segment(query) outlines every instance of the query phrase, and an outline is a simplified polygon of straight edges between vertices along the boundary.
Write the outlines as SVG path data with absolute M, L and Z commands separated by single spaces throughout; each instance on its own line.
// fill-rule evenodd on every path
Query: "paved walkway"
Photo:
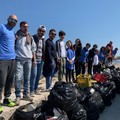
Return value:
M 100 119 L 98 120 L 120 120 L 120 94 L 117 94 L 117 95 L 113 102 L 111 106 L 106 107 L 102 114 L 100 114 Z

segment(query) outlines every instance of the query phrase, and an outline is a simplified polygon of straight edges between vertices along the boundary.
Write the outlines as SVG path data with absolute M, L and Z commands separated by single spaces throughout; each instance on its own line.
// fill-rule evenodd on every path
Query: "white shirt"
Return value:
M 66 50 L 64 41 L 60 41 L 60 45 L 61 55 L 62 58 L 66 57 Z
M 99 61 L 98 59 L 98 55 L 94 55 L 93 64 L 94 65 L 98 65 Z

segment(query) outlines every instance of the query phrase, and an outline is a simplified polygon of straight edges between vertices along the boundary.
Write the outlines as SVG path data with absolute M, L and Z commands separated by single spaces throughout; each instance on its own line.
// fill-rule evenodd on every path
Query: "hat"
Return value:
M 40 25 L 38 28 L 38 31 L 40 29 L 44 29 L 46 32 L 46 27 L 44 25 Z

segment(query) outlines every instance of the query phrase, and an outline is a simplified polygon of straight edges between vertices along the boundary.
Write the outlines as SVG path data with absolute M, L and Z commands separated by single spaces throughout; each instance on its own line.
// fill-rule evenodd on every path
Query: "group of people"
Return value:
M 100 71 L 103 64 L 111 62 L 116 53 L 118 49 L 113 50 L 112 41 L 106 46 L 101 47 L 100 51 L 97 50 L 97 44 L 94 44 L 92 49 L 88 50 L 91 46 L 89 42 L 83 48 L 82 45 L 80 38 L 76 38 L 74 46 L 71 40 L 69 40 L 65 43 L 64 39 L 65 39 L 66 34 L 63 30 L 59 31 L 59 39 L 55 43 L 54 41 L 56 34 L 56 30 L 52 28 L 49 32 L 49 37 L 46 41 L 45 36 L 46 28 L 44 25 L 40 25 L 37 30 L 36 34 L 32 35 L 29 32 L 28 28 L 29 24 L 25 21 L 20 21 L 20 29 L 15 33 L 13 30 L 17 23 L 18 19 L 16 15 L 10 15 L 7 20 L 7 24 L 1 24 L 0 27 L 0 104 L 2 101 L 2 91 L 4 86 L 4 95 L 3 104 L 12 107 L 20 104 L 21 96 L 21 86 L 23 82 L 23 95 L 22 99 L 25 100 L 32 101 L 35 94 L 40 96 L 40 91 L 38 91 L 38 86 L 41 75 L 43 75 L 46 79 L 46 91 L 52 90 L 52 79 L 55 73 L 58 72 L 58 80 L 62 82 L 63 78 L 64 74 L 67 82 L 75 82 L 76 78 L 80 73 L 85 74 L 86 70 L 86 66 L 88 66 L 88 74 L 94 74 Z M 10 98 L 11 89 L 13 82 L 15 86 L 15 91 L 16 99 L 14 103 Z M 0 112 L 4 111 L 3 110 L 2 106 L 0 106 Z M 74 70 L 76 74 L 76 77 L 74 77 Z

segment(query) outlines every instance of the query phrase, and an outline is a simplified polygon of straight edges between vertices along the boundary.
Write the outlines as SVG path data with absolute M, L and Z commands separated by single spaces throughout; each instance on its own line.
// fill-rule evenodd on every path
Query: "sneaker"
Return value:
M 23 95 L 23 100 L 24 100 L 32 102 L 34 100 L 28 95 Z
M 9 107 L 14 107 L 15 105 L 15 103 L 9 98 L 7 98 L 3 100 L 3 104 Z
M 30 96 L 33 97 L 34 97 L 34 92 L 30 92 Z
M 20 97 L 17 97 L 15 102 L 16 106 L 19 106 L 20 104 Z
M 4 107 L 0 106 L 0 115 L 3 111 L 3 108 Z
M 37 95 L 41 95 L 41 94 L 37 89 L 34 93 Z
M 50 89 L 46 89 L 45 92 L 50 92 Z

